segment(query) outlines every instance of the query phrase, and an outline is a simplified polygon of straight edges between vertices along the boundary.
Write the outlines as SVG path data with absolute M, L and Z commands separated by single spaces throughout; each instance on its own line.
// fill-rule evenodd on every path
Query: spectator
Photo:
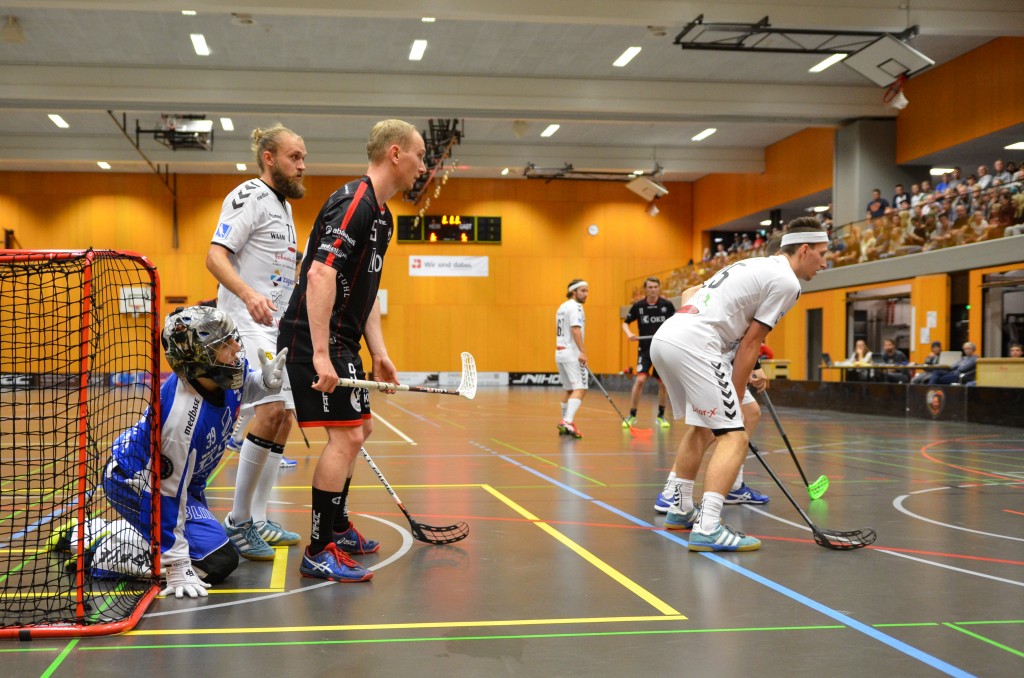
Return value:
M 937 365 L 942 351 L 942 345 L 940 341 L 933 341 L 930 346 L 931 354 L 925 358 L 924 365 Z M 926 382 L 930 375 L 929 370 L 922 370 L 911 379 L 911 384 L 918 384 Z
M 871 201 L 867 205 L 866 215 L 868 219 L 876 219 L 882 217 L 886 212 L 889 207 L 888 201 L 881 197 L 880 189 L 873 189 Z
M 1010 345 L 1009 354 L 1009 358 L 1020 358 L 1024 357 L 1024 345 L 1019 343 L 1015 343 Z
M 892 207 L 897 210 L 904 210 L 909 208 L 910 204 L 910 196 L 904 192 L 904 188 L 902 184 L 896 184 L 894 196 L 892 202 Z
M 872 353 L 865 340 L 859 339 L 855 343 L 855 347 L 846 362 L 847 365 L 870 365 L 872 361 Z M 847 381 L 865 381 L 869 379 L 870 372 L 867 370 L 861 370 L 847 370 Z
M 715 255 L 716 258 L 724 258 L 728 256 L 728 251 L 727 253 L 724 243 L 718 243 L 717 248 Z
M 965 384 L 975 380 L 977 358 L 975 345 L 970 342 L 965 342 L 962 347 L 963 355 L 949 370 L 938 370 L 932 373 L 925 382 L 929 384 L 951 385 L 956 384 Z
M 910 202 L 910 207 L 915 207 L 919 205 L 923 199 L 924 195 L 919 184 L 916 183 L 911 185 Z
M 930 236 L 929 242 L 925 245 L 925 251 L 943 248 L 955 243 L 953 233 L 949 222 L 949 218 L 947 214 L 940 214 L 933 230 Z
M 993 177 L 988 172 L 988 168 L 984 165 L 979 165 L 976 183 L 983 189 L 987 188 L 991 182 Z
M 1011 183 L 1013 174 L 1006 169 L 1002 159 L 996 159 L 993 164 L 993 180 L 999 180 L 1001 184 Z
M 962 180 L 961 167 L 955 167 L 950 178 L 948 182 L 949 186 L 955 188 L 961 185 L 965 185 L 963 178 Z
M 875 362 L 885 365 L 905 365 L 909 362 L 905 353 L 897 349 L 892 339 L 885 339 L 883 342 L 883 352 Z M 906 370 L 887 370 L 879 370 L 882 381 L 900 383 L 906 383 L 910 380 Z
M 950 175 L 947 173 L 942 173 L 940 182 L 935 186 L 935 192 L 942 194 L 950 187 L 949 183 Z
M 921 182 L 920 188 L 921 186 L 921 192 L 924 196 L 928 196 L 932 193 L 934 189 L 932 187 L 930 180 L 926 179 Z
M 712 259 L 712 255 L 710 247 L 705 247 L 702 258 L 702 263 L 709 263 Z

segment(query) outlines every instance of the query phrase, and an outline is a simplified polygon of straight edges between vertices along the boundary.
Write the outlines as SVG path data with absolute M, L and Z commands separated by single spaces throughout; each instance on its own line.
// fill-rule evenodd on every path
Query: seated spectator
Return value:
M 983 165 L 978 167 L 976 182 L 983 189 L 987 188 L 991 182 L 993 177 L 988 172 L 987 166 Z
M 989 223 L 985 219 L 983 213 L 979 211 L 972 214 L 969 219 L 967 228 L 963 233 L 962 243 L 966 244 L 990 239 L 990 233 L 997 232 L 996 227 L 991 227 Z M 998 228 L 998 233 L 1002 234 L 1002 228 Z
M 910 208 L 910 196 L 905 192 L 902 184 L 896 184 L 894 196 L 892 202 L 892 207 L 896 210 L 904 210 Z
M 872 353 L 865 340 L 857 340 L 853 351 L 850 355 L 845 364 L 857 366 L 862 365 L 869 366 L 872 362 Z M 847 370 L 846 381 L 867 381 L 870 377 L 870 370 Z
M 724 244 L 719 242 L 717 246 L 717 250 L 715 253 L 715 258 L 724 258 L 728 256 L 728 253 Z
M 875 188 L 872 192 L 872 197 L 867 205 L 866 212 L 866 219 L 878 219 L 885 215 L 886 211 L 889 207 L 888 201 L 881 196 L 880 189 Z
M 947 184 L 951 187 L 956 188 L 961 185 L 966 184 L 962 177 L 962 172 L 960 167 L 954 167 L 953 171 Z
M 883 354 L 874 357 L 875 364 L 892 365 L 905 365 L 909 362 L 906 354 L 896 348 L 894 341 L 886 338 L 883 342 Z M 888 370 L 878 370 L 882 381 L 900 383 L 906 383 L 910 380 L 906 370 Z
M 702 258 L 702 262 L 707 263 L 712 260 L 712 256 L 710 248 L 706 247 L 704 250 Z
M 942 213 L 938 218 L 936 225 L 931 234 L 928 243 L 924 246 L 925 251 L 943 248 L 955 244 L 954 235 L 951 228 L 948 215 Z
M 948 370 L 935 370 L 924 383 L 948 385 L 957 384 L 965 384 L 975 380 L 977 358 L 975 345 L 970 342 L 965 342 L 962 347 L 963 356 Z
M 1002 159 L 996 159 L 993 164 L 993 180 L 998 180 L 1002 184 L 1006 184 L 1012 181 L 1013 174 L 1007 170 Z
M 944 194 L 949 187 L 949 181 L 950 177 L 949 173 L 943 173 L 939 182 L 935 187 L 935 192 Z
M 1000 232 L 1007 227 L 1012 226 L 1016 223 L 1016 208 L 1013 202 L 1011 190 L 1007 188 L 1002 188 L 995 201 L 991 207 L 988 222 L 995 228 L 999 228 Z
M 916 183 L 911 185 L 910 198 L 910 207 L 913 208 L 920 204 L 924 196 L 922 192 L 919 184 Z
M 877 259 L 879 254 L 877 242 L 873 229 L 867 228 L 863 233 L 859 243 L 860 252 L 858 262 L 861 263 Z
M 930 346 L 931 352 L 926 358 L 924 362 L 925 365 L 937 365 L 942 351 L 942 345 L 940 341 L 933 341 Z M 911 383 L 916 384 L 924 383 L 930 375 L 929 370 L 923 370 L 918 373 L 911 379 Z
M 1024 345 L 1019 343 L 1015 343 L 1010 345 L 1009 354 L 1009 358 L 1024 358 Z
M 934 190 L 932 187 L 930 180 L 926 179 L 921 182 L 920 186 L 922 195 L 927 196 L 931 195 Z

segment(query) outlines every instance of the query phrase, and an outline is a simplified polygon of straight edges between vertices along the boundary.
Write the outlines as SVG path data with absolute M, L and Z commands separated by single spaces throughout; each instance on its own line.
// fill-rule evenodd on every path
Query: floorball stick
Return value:
M 829 487 L 829 480 L 827 476 L 822 475 L 813 483 L 809 483 L 790 443 L 771 400 L 768 395 L 767 391 L 761 391 L 761 395 L 768 410 L 799 472 L 808 491 L 810 498 L 815 500 L 821 498 L 825 493 Z
M 338 386 L 349 388 L 359 388 L 372 389 L 380 391 L 401 391 L 427 393 L 459 396 L 471 400 L 475 397 L 477 385 L 477 376 L 475 360 L 471 354 L 465 351 L 461 354 L 462 364 L 462 371 L 460 383 L 456 390 L 427 387 L 412 386 L 382 382 L 345 378 L 339 378 Z
M 597 385 L 608 401 L 612 406 L 622 421 L 628 428 L 632 437 L 649 437 L 654 434 L 652 429 L 641 429 L 633 426 L 627 420 L 611 398 L 609 394 L 593 372 L 587 367 L 588 372 L 593 380 Z

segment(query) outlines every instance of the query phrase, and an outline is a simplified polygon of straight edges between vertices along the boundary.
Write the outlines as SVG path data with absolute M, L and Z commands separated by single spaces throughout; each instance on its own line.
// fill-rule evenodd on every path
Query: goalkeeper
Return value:
M 244 356 L 234 321 L 220 309 L 197 306 L 177 309 L 167 317 L 161 339 L 173 373 L 160 390 L 161 479 L 160 484 L 161 559 L 167 582 L 163 595 L 206 597 L 208 587 L 224 580 L 238 566 L 238 551 L 232 546 L 222 524 L 210 512 L 205 495 L 206 482 L 219 463 L 242 404 L 254 402 L 281 390 L 286 349 L 269 359 L 260 351 L 260 369 L 251 368 Z M 104 475 L 104 490 L 113 507 L 141 534 L 149 532 L 151 502 L 148 484 L 151 463 L 150 416 L 148 411 L 138 423 L 121 434 L 115 442 Z M 95 551 L 92 568 L 132 573 L 129 564 L 138 561 L 139 540 L 132 540 L 130 531 L 112 532 Z

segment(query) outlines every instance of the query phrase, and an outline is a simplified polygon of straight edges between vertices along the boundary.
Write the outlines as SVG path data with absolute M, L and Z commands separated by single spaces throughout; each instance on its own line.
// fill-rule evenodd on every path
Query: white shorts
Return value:
M 674 419 L 685 418 L 686 423 L 714 430 L 731 430 L 742 429 L 744 425 L 741 403 L 753 398 L 748 389 L 742 399 L 737 398 L 732 381 L 732 364 L 722 356 L 688 349 L 655 337 L 652 343 L 651 352 L 652 361 L 668 392 L 673 408 Z
M 261 350 L 271 359 L 277 352 L 277 330 L 269 327 L 264 331 L 244 331 L 239 328 L 241 338 L 247 360 L 253 369 L 259 369 L 261 365 L 258 354 Z M 275 402 L 284 402 L 285 409 L 294 410 L 295 406 L 287 370 L 283 370 L 283 386 L 278 393 L 269 395 L 256 402 L 243 404 L 241 409 L 245 410 L 254 406 Z
M 588 390 L 589 377 L 587 368 L 580 364 L 578 360 L 570 362 L 556 362 L 563 389 L 570 391 L 575 390 Z

